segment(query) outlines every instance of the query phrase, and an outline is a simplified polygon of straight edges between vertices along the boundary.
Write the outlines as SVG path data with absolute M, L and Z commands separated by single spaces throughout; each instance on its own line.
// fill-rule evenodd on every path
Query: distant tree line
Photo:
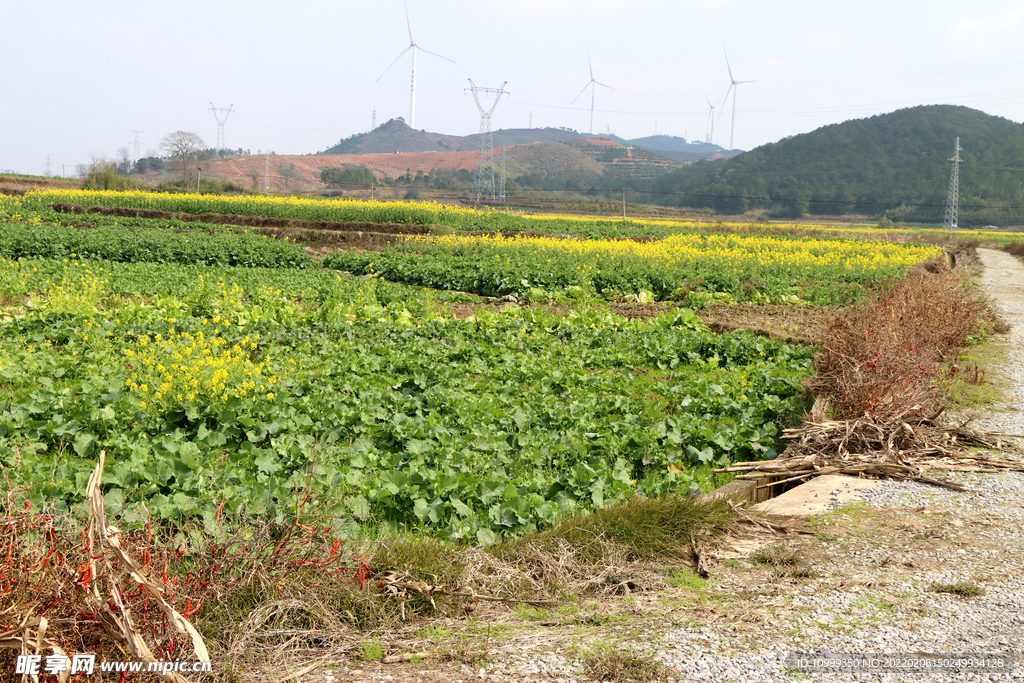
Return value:
M 700 161 L 649 182 L 633 184 L 634 189 L 649 191 L 662 204 L 692 207 L 706 207 L 723 214 L 740 214 L 752 210 L 765 210 L 771 218 L 856 214 L 888 217 L 893 221 L 942 222 L 944 214 L 955 138 L 961 137 L 960 195 L 960 225 L 966 227 L 990 224 L 1004 225 L 1024 222 L 1024 126 L 966 108 L 945 105 L 913 108 L 870 118 L 838 124 L 757 148 L 726 161 Z

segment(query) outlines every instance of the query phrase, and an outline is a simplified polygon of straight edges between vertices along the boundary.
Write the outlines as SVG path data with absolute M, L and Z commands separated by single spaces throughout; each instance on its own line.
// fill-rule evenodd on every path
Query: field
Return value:
M 662 585 L 646 563 L 674 577 L 741 521 L 727 500 L 693 497 L 729 481 L 713 468 L 777 456 L 781 432 L 808 411 L 808 381 L 857 416 L 929 394 L 940 357 L 925 340 L 986 333 L 970 309 L 956 308 L 958 279 L 924 235 L 832 226 L 731 225 L 532 217 L 415 203 L 347 202 L 47 190 L 0 198 L 0 462 L 6 488 L 0 569 L 0 627 L 12 642 L 48 652 L 96 652 L 114 659 L 179 659 L 190 655 L 175 613 L 199 628 L 191 648 L 201 660 L 207 645 L 218 670 L 204 680 L 255 681 L 261 671 L 309 670 L 309 657 L 386 662 L 385 650 L 478 665 L 472 630 L 500 612 L 513 619 L 541 608 L 573 615 L 583 598 Z M 440 614 L 459 624 L 460 645 L 408 644 L 415 622 Z M 802 327 L 808 320 L 853 341 L 819 354 Z M 375 233 L 376 251 L 338 249 L 347 234 Z M 768 329 L 714 333 L 697 313 L 717 329 L 771 319 Z M 848 379 L 864 402 L 846 405 Z M 848 326 L 826 325 L 840 309 Z M 821 385 L 825 366 L 837 383 Z M 0 667 L 15 667 L 8 649 Z
M 433 205 L 56 190 L 0 199 L 3 317 L 0 327 L 0 375 L 3 379 L 0 438 L 6 474 L 30 489 L 35 504 L 66 508 L 79 502 L 98 451 L 107 451 L 106 501 L 128 524 L 213 518 L 222 513 L 283 519 L 300 504 L 313 505 L 348 534 L 384 527 L 482 543 L 547 527 L 561 518 L 640 494 L 654 497 L 708 485 L 707 467 L 772 456 L 780 450 L 779 431 L 803 411 L 801 381 L 809 373 L 812 350 L 742 333 L 712 334 L 689 308 L 737 301 L 807 305 L 845 303 L 939 251 L 932 247 L 820 237 L 708 233 L 662 225 L 646 228 L 665 239 L 564 239 L 450 234 L 412 239 L 378 253 L 337 252 L 318 263 L 297 246 L 226 226 L 56 213 L 50 203 L 150 208 L 202 215 L 215 213 L 475 227 L 485 221 L 540 227 L 554 222 Z M 452 309 L 511 293 L 526 301 L 563 304 L 559 311 L 513 306 L 459 318 Z M 611 313 L 607 301 L 641 304 L 655 299 L 676 302 L 660 317 L 630 319 Z M 607 224 L 564 217 L 586 234 Z

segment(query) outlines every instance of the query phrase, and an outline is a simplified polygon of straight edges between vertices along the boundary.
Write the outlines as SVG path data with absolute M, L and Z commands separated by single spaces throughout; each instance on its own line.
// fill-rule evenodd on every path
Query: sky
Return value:
M 227 149 L 310 155 L 398 116 L 410 123 L 411 50 L 392 64 L 410 42 L 409 25 L 418 47 L 415 128 L 457 136 L 480 132 L 481 116 L 468 86 L 506 90 L 500 102 L 483 92 L 481 104 L 492 113 L 492 129 L 557 127 L 636 138 L 663 133 L 701 143 L 711 134 L 709 99 L 715 106 L 713 143 L 746 150 L 827 125 L 920 105 L 957 103 L 1020 123 L 1024 120 L 1024 53 L 1020 49 L 1024 9 L 1019 0 L 756 1 L 744 0 L 520 0 L 488 3 L 469 0 L 406 0 L 391 0 L 351 1 L 180 0 L 172 3 L 107 0 L 0 0 L 3 96 L 0 100 L 0 170 L 36 175 L 73 175 L 75 166 L 128 149 L 131 158 L 160 154 L 161 139 L 177 130 L 198 133 L 211 149 L 218 141 L 218 108 Z M 729 66 L 739 85 L 725 102 L 730 83 Z M 592 77 L 606 86 L 587 87 Z

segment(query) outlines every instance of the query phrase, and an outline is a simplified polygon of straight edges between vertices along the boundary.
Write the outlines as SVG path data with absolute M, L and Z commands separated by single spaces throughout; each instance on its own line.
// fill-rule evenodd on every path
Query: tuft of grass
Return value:
M 581 661 L 586 675 L 589 679 L 619 683 L 645 683 L 649 681 L 665 681 L 673 672 L 662 664 L 654 661 L 648 656 L 627 651 L 608 644 L 595 644 L 589 651 L 581 653 Z
M 464 547 L 432 538 L 405 537 L 383 543 L 373 556 L 373 566 L 375 571 L 380 572 L 389 570 L 408 573 L 421 577 L 429 578 L 433 584 L 453 583 L 458 584 L 465 571 Z
M 673 569 L 665 580 L 669 584 L 681 589 L 688 590 L 704 590 L 707 586 L 707 582 L 703 579 L 693 569 Z
M 1003 399 L 1003 394 L 1007 389 L 1006 383 L 1000 378 L 989 373 L 986 369 L 1005 361 L 1005 353 L 999 344 L 985 341 L 970 348 L 969 352 L 965 353 L 946 363 L 939 377 L 939 382 L 945 402 L 953 409 L 959 410 L 989 406 Z
M 781 567 L 797 567 L 800 563 L 800 559 L 798 553 L 789 549 L 783 544 L 763 548 L 751 557 L 751 561 L 755 564 L 764 566 Z
M 938 593 L 949 593 L 965 598 L 982 596 L 984 592 L 982 588 L 974 581 L 962 581 L 954 583 L 933 583 L 928 590 Z
M 367 661 L 379 661 L 383 659 L 384 655 L 383 648 L 380 642 L 376 640 L 364 640 L 360 647 L 360 652 L 363 659 Z
M 817 571 L 809 567 L 805 566 L 799 552 L 789 549 L 783 544 L 762 548 L 750 558 L 753 564 L 772 568 L 777 579 L 788 577 L 798 579 L 815 578 L 819 575 Z
M 552 529 L 508 541 L 495 548 L 494 552 L 506 555 L 526 543 L 561 541 L 573 548 L 578 561 L 590 564 L 606 563 L 609 544 L 618 550 L 623 550 L 633 559 L 649 560 L 659 558 L 691 561 L 694 556 L 693 543 L 713 541 L 725 536 L 736 525 L 738 517 L 727 500 L 668 496 L 656 499 L 635 496 L 616 505 L 581 516 L 566 519 Z

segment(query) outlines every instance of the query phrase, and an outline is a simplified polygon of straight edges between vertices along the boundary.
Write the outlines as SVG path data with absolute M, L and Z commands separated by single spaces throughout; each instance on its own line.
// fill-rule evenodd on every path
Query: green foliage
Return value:
M 99 160 L 89 165 L 86 173 L 83 178 L 83 188 L 91 190 L 122 190 L 135 189 L 139 187 L 139 183 L 128 177 L 121 175 L 117 170 L 117 165 L 111 161 Z
M 360 189 L 369 188 L 375 184 L 375 180 L 373 174 L 367 169 L 344 169 L 331 167 L 323 170 L 320 175 L 321 181 L 333 188 Z
M 208 265 L 231 265 L 253 267 L 303 268 L 311 266 L 312 262 L 298 246 L 255 235 L 204 234 L 196 232 L 181 234 L 165 230 L 133 230 L 124 226 L 106 225 L 86 230 L 62 226 L 7 224 L 0 235 L 0 254 L 15 259 L 24 257 L 97 259 L 127 262 L 185 263 Z
M 32 497 L 63 507 L 78 502 L 99 448 L 108 451 L 107 497 L 111 507 L 138 522 L 144 500 L 149 514 L 172 522 L 183 515 L 207 518 L 219 508 L 282 522 L 301 496 L 325 515 L 485 543 L 551 525 L 565 515 L 597 509 L 640 493 L 655 497 L 692 488 L 689 466 L 775 456 L 781 427 L 802 409 L 800 380 L 810 365 L 809 351 L 743 334 L 714 336 L 686 316 L 634 322 L 596 309 L 560 316 L 540 310 L 516 310 L 458 320 L 437 317 L 430 302 L 392 284 L 289 270 L 278 274 L 282 290 L 272 289 L 254 273 L 249 291 L 199 280 L 191 268 L 156 264 L 99 265 L 21 261 L 33 299 L 25 314 L 0 322 L 0 460 L 16 482 L 33 482 Z M 187 339 L 202 335 L 208 347 L 221 339 L 241 370 L 232 391 L 186 390 L 211 378 L 192 369 Z M 161 292 L 154 297 L 113 297 L 132 290 Z M 182 394 L 173 402 L 155 398 L 156 391 Z

